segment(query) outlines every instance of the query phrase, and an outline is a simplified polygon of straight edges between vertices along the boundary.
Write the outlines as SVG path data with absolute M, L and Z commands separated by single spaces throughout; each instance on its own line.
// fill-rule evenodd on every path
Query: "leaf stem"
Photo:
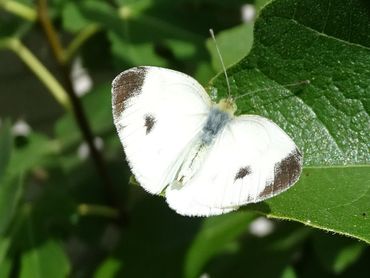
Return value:
M 4 1 L 0 1 L 0 5 L 3 9 L 20 17 L 24 19 L 32 22 L 36 21 L 37 17 L 37 15 L 36 11 L 32 8 L 25 5 L 19 2 L 10 0 L 2 0 Z
M 0 48 L 7 48 L 13 51 L 29 68 L 39 79 L 48 89 L 55 99 L 67 110 L 71 110 L 71 103 L 67 93 L 61 85 L 54 77 L 45 67 L 33 54 L 26 46 L 24 46 L 20 40 L 16 38 L 8 38 L 0 41 Z
M 100 25 L 96 24 L 90 24 L 80 31 L 68 46 L 66 50 L 65 49 L 63 57 L 63 61 L 65 64 L 69 62 L 73 57 L 79 48 L 92 36 L 96 33 L 101 30 L 101 29 Z
M 86 204 L 79 204 L 77 208 L 78 214 L 82 216 L 92 215 L 99 216 L 103 216 L 109 218 L 117 218 L 119 217 L 119 213 L 117 210 L 110 207 L 100 205 Z

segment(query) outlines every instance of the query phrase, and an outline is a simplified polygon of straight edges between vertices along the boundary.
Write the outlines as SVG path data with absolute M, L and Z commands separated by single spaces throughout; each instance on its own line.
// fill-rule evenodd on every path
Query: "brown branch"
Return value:
M 43 30 L 45 34 L 49 44 L 54 56 L 57 61 L 58 65 L 61 65 L 63 62 L 63 48 L 58 37 L 57 33 L 54 28 L 54 27 L 51 22 L 49 17 L 48 12 L 47 0 L 38 0 L 37 3 L 37 11 L 38 19 Z
M 99 174 L 102 180 L 107 198 L 110 204 L 116 208 L 121 214 L 121 220 L 126 220 L 126 215 L 124 212 L 123 206 L 118 200 L 116 196 L 114 187 L 105 162 L 101 153 L 96 147 L 94 143 L 94 137 L 82 105 L 74 90 L 70 76 L 70 67 L 63 58 L 64 52 L 63 48 L 56 31 L 48 15 L 48 11 L 47 0 L 37 0 L 37 5 L 38 19 L 47 39 L 52 52 L 58 66 L 63 75 L 64 81 L 64 85 L 71 101 L 74 115 L 76 121 L 84 138 L 88 145 L 92 159 Z

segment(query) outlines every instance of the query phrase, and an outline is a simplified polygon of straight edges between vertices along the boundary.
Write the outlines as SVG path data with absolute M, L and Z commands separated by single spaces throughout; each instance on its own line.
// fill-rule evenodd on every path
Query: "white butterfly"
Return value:
M 169 205 L 180 214 L 192 216 L 204 216 L 217 215 L 232 211 L 245 204 L 258 202 L 274 196 L 288 189 L 299 179 L 302 166 L 302 155 L 293 141 L 281 128 L 271 121 L 258 115 L 248 115 L 234 116 L 237 107 L 230 98 L 221 100 L 218 104 L 213 103 L 204 89 L 197 81 L 185 74 L 168 69 L 156 67 L 136 67 L 123 72 L 114 79 L 112 86 L 112 96 L 114 121 L 128 161 L 134 175 L 143 188 L 153 194 L 164 194 Z

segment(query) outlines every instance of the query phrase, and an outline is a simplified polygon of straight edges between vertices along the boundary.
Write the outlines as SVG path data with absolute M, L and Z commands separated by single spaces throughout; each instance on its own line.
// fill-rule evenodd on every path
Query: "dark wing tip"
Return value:
M 289 154 L 289 155 L 279 162 L 275 164 L 274 171 L 274 179 L 272 183 L 268 184 L 265 188 L 259 195 L 260 199 L 265 199 L 273 196 L 287 189 L 297 182 L 300 176 L 302 168 L 302 155 L 297 148 L 296 149 Z
M 113 80 L 112 85 L 112 98 L 113 114 L 116 119 L 120 115 L 124 108 L 124 103 L 133 96 L 137 96 L 140 92 L 145 79 L 145 76 L 147 71 L 147 67 L 135 67 L 137 68 L 132 68 L 125 71 L 121 73 Z

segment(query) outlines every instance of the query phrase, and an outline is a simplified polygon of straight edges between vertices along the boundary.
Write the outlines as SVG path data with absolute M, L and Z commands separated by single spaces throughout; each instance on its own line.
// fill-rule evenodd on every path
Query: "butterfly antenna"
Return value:
M 263 88 L 256 90 L 252 91 L 245 94 L 239 95 L 236 98 L 235 96 L 235 100 L 236 100 L 247 95 L 262 91 L 264 91 L 275 88 L 277 88 L 280 86 L 273 86 L 269 87 Z M 288 87 L 292 87 L 301 85 L 306 84 L 310 84 L 310 80 L 304 80 L 297 82 L 283 85 L 281 86 Z
M 220 51 L 214 34 L 213 29 L 209 29 L 209 31 L 213 40 L 219 57 L 223 70 L 226 80 L 228 91 L 228 97 L 231 98 L 231 91 L 228 77 L 225 65 L 224 64 L 222 56 Z

